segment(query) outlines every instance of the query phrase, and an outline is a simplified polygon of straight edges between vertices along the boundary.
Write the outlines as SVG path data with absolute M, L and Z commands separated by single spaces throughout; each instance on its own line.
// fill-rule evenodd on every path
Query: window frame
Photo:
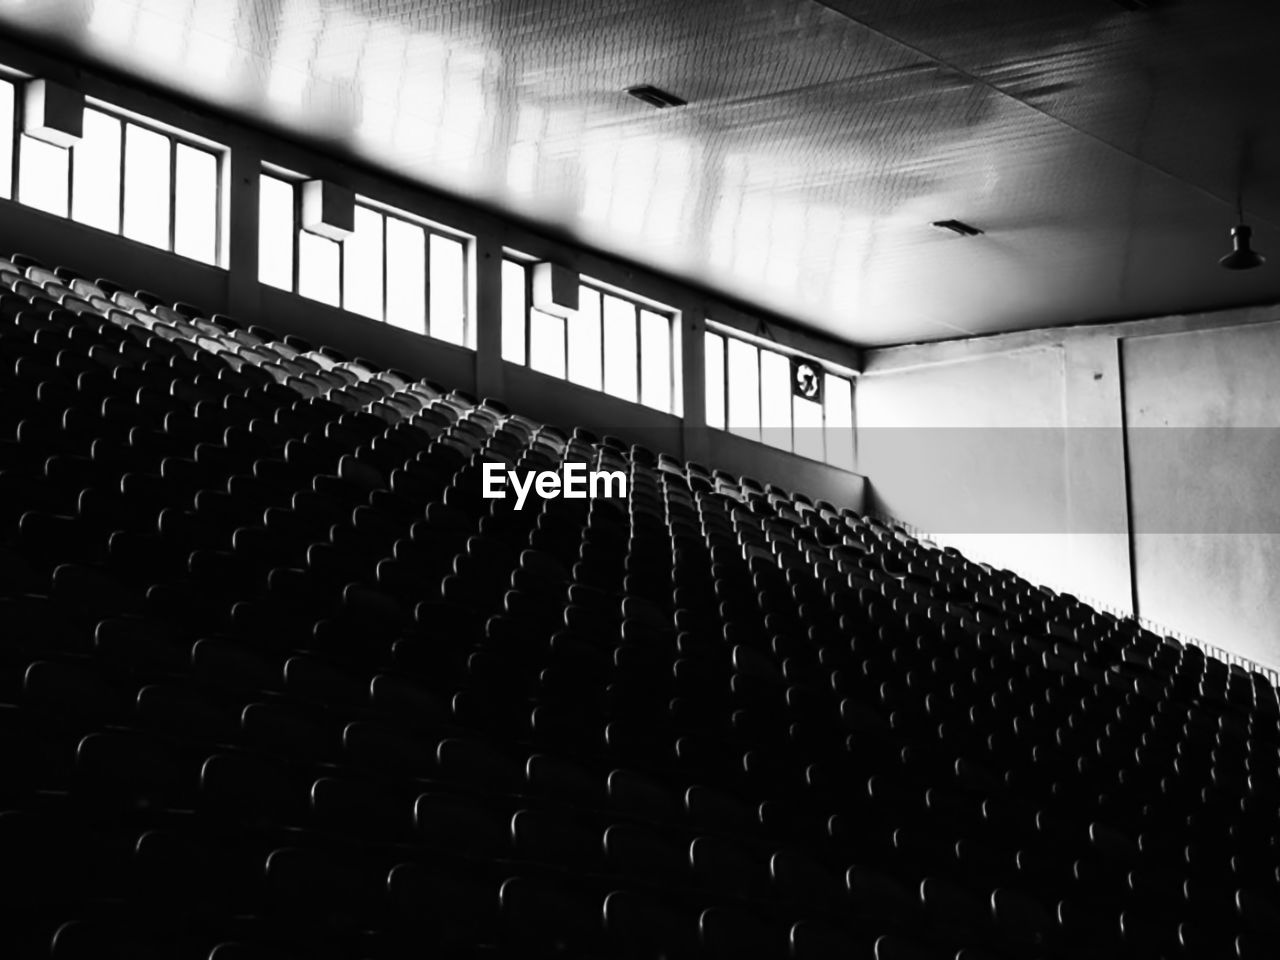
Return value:
M 764 344 L 734 328 L 708 319 L 703 332 L 704 372 L 706 367 L 706 352 L 712 348 L 709 336 L 719 337 L 720 366 L 723 372 L 721 390 L 724 425 L 720 426 L 710 423 L 704 413 L 704 427 L 733 435 L 812 462 L 822 463 L 844 471 L 856 472 L 856 444 L 854 448 L 854 463 L 847 467 L 831 461 L 832 451 L 828 442 L 828 430 L 843 429 L 830 424 L 826 384 L 824 384 L 821 412 L 822 455 L 820 459 L 796 450 L 795 435 L 796 426 L 795 409 L 796 394 L 789 388 L 792 406 L 789 415 L 790 443 L 784 448 L 764 440 L 763 412 L 764 408 L 763 351 L 781 355 L 788 363 L 797 358 L 815 363 L 820 367 L 824 377 L 835 377 L 849 384 L 849 430 L 856 426 L 856 373 L 812 355 L 777 344 Z M 732 339 L 754 347 L 757 376 L 756 405 L 760 422 L 757 427 L 760 437 L 750 437 L 733 429 L 731 424 L 729 344 Z M 704 393 L 710 387 L 704 383 Z
M 542 261 L 504 249 L 502 261 L 520 267 L 523 272 L 523 356 L 518 365 L 577 387 L 673 416 L 679 416 L 681 386 L 678 360 L 681 354 L 678 342 L 682 334 L 680 310 L 596 278 L 585 275 L 578 275 L 580 305 L 584 288 L 600 298 L 599 322 L 600 328 L 599 342 L 600 388 L 584 385 L 570 378 L 569 319 L 564 317 L 563 359 L 564 376 L 541 372 L 532 366 L 532 315 L 535 309 L 533 291 L 533 266 Z M 632 308 L 636 347 L 634 369 L 636 397 L 633 401 L 609 392 L 606 385 L 605 297 L 612 297 L 625 302 Z M 655 406 L 644 402 L 643 329 L 642 313 L 646 311 L 665 319 L 667 323 L 666 380 L 666 408 Z M 518 363 L 507 358 L 503 362 Z
M 113 231 L 76 219 L 74 200 L 76 147 L 64 148 L 68 156 L 65 193 L 66 215 L 50 214 L 93 230 L 158 249 L 190 261 L 224 270 L 229 269 L 227 248 L 227 182 L 230 150 L 227 146 L 92 96 L 85 96 L 84 108 L 109 117 L 121 125 L 116 161 L 116 173 L 119 190 L 116 214 L 118 227 Z M 163 248 L 128 236 L 124 233 L 126 197 L 125 175 L 129 124 L 166 138 L 169 179 L 167 205 L 167 231 L 166 244 Z M 215 164 L 213 263 L 176 251 L 177 225 L 177 158 L 179 145 L 210 155 Z M 10 133 L 10 200 L 30 209 L 38 210 L 20 199 L 23 136 L 24 85 L 34 78 L 0 71 L 0 80 L 11 84 L 14 90 L 13 124 Z
M 347 308 L 347 243 L 313 235 L 319 239 L 336 245 L 338 249 L 337 280 L 337 304 L 330 304 L 307 295 L 300 290 L 301 267 L 302 201 L 301 185 L 311 177 L 268 163 L 262 163 L 258 177 L 268 177 L 288 184 L 292 191 L 292 255 L 290 288 L 284 291 L 356 316 L 465 349 L 474 350 L 475 320 L 471 307 L 473 301 L 471 261 L 474 257 L 475 237 L 361 194 L 355 195 L 355 207 L 377 214 L 380 219 L 381 251 L 379 279 L 380 287 L 380 316 L 376 317 Z M 421 331 L 411 331 L 390 322 L 387 296 L 389 272 L 388 222 L 391 218 L 423 231 L 423 327 Z M 461 293 L 463 308 L 463 337 L 461 343 L 438 336 L 432 332 L 431 292 L 432 288 L 431 269 L 432 263 L 431 240 L 434 235 L 461 245 L 462 253 Z

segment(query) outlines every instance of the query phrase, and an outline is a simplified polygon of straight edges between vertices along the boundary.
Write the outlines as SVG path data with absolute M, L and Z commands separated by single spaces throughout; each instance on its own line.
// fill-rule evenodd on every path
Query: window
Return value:
M 264 173 L 260 179 L 259 218 L 259 281 L 407 330 L 468 347 L 467 240 L 416 221 L 409 216 L 366 200 L 356 202 L 353 234 L 340 243 L 302 230 L 297 185 L 302 181 Z
M 790 355 L 710 330 L 705 335 L 706 425 L 848 470 L 854 470 L 853 415 L 853 390 L 851 379 L 828 371 L 821 372 L 821 399 L 810 399 L 793 392 L 793 365 Z
M 679 339 L 673 335 L 674 315 L 616 290 L 585 280 L 579 284 L 579 307 L 563 318 L 546 314 L 532 306 L 532 268 L 524 262 L 505 258 L 502 273 L 502 359 L 632 402 L 637 402 L 665 412 L 674 412 L 677 402 L 672 375 L 678 360 Z
M 603 301 L 603 324 L 604 388 L 605 392 L 625 400 L 636 402 L 638 398 L 638 370 L 637 325 L 635 304 L 613 296 L 604 296 Z
M 15 86 L 11 82 L 0 80 L 0 197 L 7 199 L 12 198 L 13 176 L 13 149 L 15 125 Z
M 175 149 L 174 235 L 173 250 L 177 254 L 213 265 L 217 260 L 219 177 L 217 157 L 209 151 L 195 148 L 185 143 L 177 143 Z
M 524 365 L 526 358 L 526 326 L 525 267 L 510 260 L 504 260 L 502 267 L 502 357 L 505 361 Z
M 259 281 L 264 284 L 291 291 L 294 285 L 293 275 L 294 259 L 293 226 L 295 221 L 293 185 L 274 177 L 262 176 L 260 180 L 259 201 Z
M 426 231 L 419 225 L 395 218 L 388 218 L 386 222 L 386 321 L 398 327 L 422 334 L 427 333 L 426 270 Z
M 122 125 L 120 120 L 96 110 L 86 110 L 83 119 L 83 138 L 73 149 L 72 218 L 81 223 L 113 233 L 120 233 L 121 195 L 122 188 L 120 162 L 122 143 Z
M 430 239 L 430 302 L 431 334 L 450 343 L 465 345 L 466 322 L 465 289 L 465 246 L 455 239 L 432 233 Z
M 725 360 L 724 338 L 716 334 L 707 332 L 706 337 L 706 345 L 704 361 L 705 398 L 706 418 L 708 426 L 724 430 L 726 425 Z
M 354 212 L 354 233 L 344 242 L 343 283 L 346 294 L 345 309 L 375 319 L 382 319 L 384 313 L 383 292 L 384 234 L 382 216 L 366 207 L 357 207 Z
M 170 210 L 170 162 L 171 144 L 166 136 L 129 122 L 126 126 L 124 170 L 124 202 L 123 235 L 157 247 L 166 248 L 169 244 Z
M 760 440 L 759 404 L 761 399 L 759 385 L 759 350 L 752 345 L 740 340 L 730 339 L 727 343 L 728 399 L 728 430 L 755 440 Z
M 579 309 L 567 319 L 569 329 L 568 350 L 568 378 L 573 382 L 595 390 L 603 390 L 603 349 L 601 320 L 602 312 L 602 296 L 599 291 L 580 288 Z
M 67 150 L 23 134 L 6 137 L 0 151 L 0 196 L 10 197 L 13 184 L 13 143 L 17 143 L 17 199 L 25 205 L 99 229 L 120 235 L 212 265 L 219 264 L 222 151 L 129 118 L 102 104 L 84 108 L 82 138 Z M 0 125 L 12 132 L 18 129 L 16 87 L 9 82 L 0 82 Z

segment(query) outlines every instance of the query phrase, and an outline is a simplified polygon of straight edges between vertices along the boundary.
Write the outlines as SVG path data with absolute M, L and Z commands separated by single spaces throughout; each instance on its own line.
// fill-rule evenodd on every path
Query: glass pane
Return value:
M 340 246 L 337 242 L 299 229 L 299 279 L 298 292 L 302 295 L 338 307 L 340 300 Z
M 432 336 L 459 345 L 466 345 L 465 266 L 465 250 L 461 242 L 432 233 L 430 243 L 430 294 L 429 331 Z
M 523 365 L 525 361 L 525 323 L 527 308 L 526 270 L 523 265 L 509 260 L 504 260 L 502 274 L 502 358 L 509 362 Z
M 354 232 L 344 243 L 344 283 L 343 288 L 344 306 L 346 310 L 379 320 L 383 319 L 383 216 L 367 207 L 356 206 L 354 213 Z
M 761 438 L 764 443 L 786 450 L 792 450 L 791 415 L 791 364 L 787 357 L 770 350 L 760 350 Z
M 170 207 L 170 141 L 168 137 L 154 131 L 129 123 L 125 129 L 124 208 L 123 232 L 125 236 L 164 249 L 169 249 Z
M 21 203 L 58 216 L 67 216 L 69 164 L 69 151 L 52 145 L 23 134 L 20 139 L 19 176 L 19 199 Z
M 213 153 L 178 143 L 176 147 L 175 231 L 174 252 L 208 264 L 217 263 L 218 217 L 218 159 Z
M 662 411 L 671 411 L 671 322 L 669 318 L 653 311 L 642 309 L 640 315 L 641 357 L 641 402 Z
M 757 348 L 743 341 L 730 338 L 727 342 L 727 358 L 729 394 L 728 424 L 730 431 L 752 439 L 760 440 L 759 419 L 759 377 Z
M 793 396 L 793 404 L 795 423 L 795 443 L 794 452 L 799 455 L 818 460 L 824 459 L 824 443 L 822 405 L 814 401 L 798 396 Z
M 94 110 L 86 109 L 83 116 L 83 138 L 71 149 L 72 165 L 72 217 L 79 222 L 113 233 L 120 231 L 121 153 L 122 124 L 118 119 Z
M 628 301 L 605 294 L 603 299 L 604 355 L 604 388 L 606 393 L 634 402 L 638 393 L 636 307 Z
M 389 216 L 386 225 L 386 320 L 393 325 L 420 334 L 426 334 L 426 234 L 421 226 Z
M 530 368 L 562 379 L 565 375 L 565 324 L 563 319 L 535 309 L 530 311 Z
M 682 348 L 685 324 L 682 317 L 672 317 L 670 327 L 672 338 L 671 342 L 672 398 L 670 412 L 678 416 L 684 416 L 683 399 L 683 363 Z
M 719 429 L 725 429 L 725 371 L 724 338 L 716 334 L 706 333 L 704 339 L 705 363 L 705 391 L 706 421 L 708 426 Z
M 264 175 L 260 179 L 259 216 L 259 282 L 291 291 L 293 284 L 294 186 L 284 181 Z
M 852 390 L 850 381 L 842 377 L 825 374 L 824 397 L 826 413 L 826 459 L 829 464 L 848 470 L 854 470 L 854 448 L 852 402 Z
M 579 310 L 568 319 L 568 374 L 570 381 L 599 391 L 602 387 L 601 348 L 601 296 L 599 292 L 585 286 L 580 286 L 579 297 Z
M 13 84 L 6 82 L 0 82 L 0 197 L 10 199 L 12 195 L 12 168 L 14 133 L 14 119 L 15 89 Z

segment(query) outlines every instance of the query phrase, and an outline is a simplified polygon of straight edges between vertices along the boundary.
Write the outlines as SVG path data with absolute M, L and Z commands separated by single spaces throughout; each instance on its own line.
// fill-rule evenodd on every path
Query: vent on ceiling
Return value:
M 652 85 L 647 84 L 629 87 L 625 90 L 627 94 L 658 109 L 664 109 L 686 105 L 687 101 L 671 93 L 662 90 Z
M 982 235 L 983 231 L 964 222 L 954 219 L 934 221 L 931 226 L 950 231 L 960 236 L 966 237 L 970 237 Z

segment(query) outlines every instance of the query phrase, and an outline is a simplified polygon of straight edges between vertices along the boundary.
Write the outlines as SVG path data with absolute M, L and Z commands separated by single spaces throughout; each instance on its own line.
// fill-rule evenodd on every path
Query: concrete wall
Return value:
M 1280 660 L 1280 428 L 1280 321 L 1125 340 L 1122 344 L 1133 512 L 1136 585 L 1140 609 L 1236 653 L 1275 666 Z
M 1030 579 L 1141 617 L 1270 665 L 1280 664 L 1280 534 L 1280 499 L 1272 491 L 1280 460 L 1280 308 L 1258 308 L 869 351 L 858 388 L 859 472 L 869 477 L 869 504 L 981 559 L 1019 572 Z

